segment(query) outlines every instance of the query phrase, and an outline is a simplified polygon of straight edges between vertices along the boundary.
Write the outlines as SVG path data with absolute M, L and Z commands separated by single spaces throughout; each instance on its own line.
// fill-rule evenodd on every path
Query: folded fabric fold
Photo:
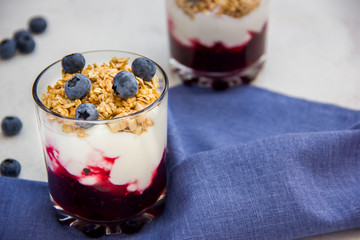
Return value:
M 360 122 L 360 112 L 342 108 L 328 104 L 323 104 L 285 96 L 280 94 L 251 86 L 235 88 L 222 92 L 210 91 L 206 89 L 196 89 L 180 86 L 170 90 L 169 99 L 169 152 L 176 160 L 176 165 L 191 154 L 254 140 L 260 138 L 290 133 L 328 131 L 349 129 Z
M 360 121 L 360 112 L 325 104 L 321 104 L 288 97 L 250 86 L 242 87 L 219 93 L 180 86 L 170 90 L 169 99 L 169 124 L 168 163 L 169 175 L 167 204 L 163 215 L 146 225 L 138 234 L 103 237 L 100 239 L 293 239 L 360 227 L 360 161 L 360 130 L 350 128 Z M 53 214 L 48 196 L 46 183 L 0 177 L 0 239 L 88 239 L 80 233 L 58 223 Z
M 342 131 L 318 133 L 301 133 L 271 137 L 247 143 L 195 154 L 186 159 L 171 172 L 172 178 L 169 197 L 173 216 L 171 221 L 176 221 L 178 226 L 182 226 L 182 232 L 169 230 L 166 234 L 175 235 L 175 239 L 185 236 L 191 236 L 195 239 L 292 239 L 360 227 L 360 189 L 358 184 L 360 180 L 360 164 L 358 160 L 360 155 L 360 131 Z M 164 225 L 167 219 L 159 219 Z

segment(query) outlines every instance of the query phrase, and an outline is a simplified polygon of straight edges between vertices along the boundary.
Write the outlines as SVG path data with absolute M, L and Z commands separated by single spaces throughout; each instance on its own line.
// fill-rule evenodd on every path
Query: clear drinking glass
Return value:
M 143 225 L 161 213 L 165 204 L 166 186 L 166 174 L 165 159 L 167 144 L 167 101 L 168 79 L 163 69 L 156 63 L 156 75 L 159 80 L 158 90 L 161 95 L 153 104 L 131 115 L 108 120 L 82 121 L 60 115 L 48 109 L 41 101 L 42 96 L 61 76 L 61 61 L 57 61 L 42 71 L 33 84 L 33 97 L 35 101 L 39 128 L 47 169 L 50 198 L 59 221 L 76 229 L 89 236 L 96 237 L 104 234 L 127 233 L 134 233 L 141 229 Z M 130 57 L 129 64 L 136 58 L 141 56 L 133 53 L 118 51 L 94 51 L 82 53 L 88 64 L 108 62 L 114 57 Z M 129 129 L 139 127 L 144 121 L 151 121 L 147 129 L 140 134 L 131 133 Z M 81 130 L 73 132 L 66 131 L 70 126 Z M 92 125 L 83 129 L 80 124 Z
M 166 5 L 168 20 L 168 30 L 170 50 L 170 65 L 173 71 L 180 77 L 184 84 L 195 86 L 207 87 L 217 89 L 225 89 L 232 86 L 242 84 L 246 84 L 253 80 L 262 68 L 265 60 L 265 51 L 268 16 L 268 6 L 269 0 L 239 0 L 235 1 L 219 0 L 166 0 Z

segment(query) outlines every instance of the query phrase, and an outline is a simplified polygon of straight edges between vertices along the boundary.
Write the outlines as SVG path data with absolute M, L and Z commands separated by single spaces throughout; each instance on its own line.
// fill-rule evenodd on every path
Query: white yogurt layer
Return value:
M 47 123 L 50 125 L 43 127 L 44 135 L 44 145 L 54 147 L 58 152 L 58 160 L 63 167 L 71 174 L 77 177 L 80 183 L 87 185 L 93 185 L 97 184 L 98 178 L 95 176 L 82 176 L 83 169 L 89 166 L 96 166 L 105 170 L 110 170 L 110 176 L 109 181 L 115 185 L 120 185 L 129 184 L 127 191 L 137 191 L 141 192 L 147 188 L 151 183 L 153 174 L 161 161 L 166 144 L 167 118 L 166 104 L 164 101 L 161 105 L 156 107 L 147 113 L 147 118 L 153 121 L 154 125 L 148 127 L 147 132 L 137 135 L 126 132 L 112 133 L 106 124 L 95 125 L 85 131 L 90 135 L 87 137 L 79 138 L 73 133 L 69 134 L 62 131 L 62 125 L 55 121 Z M 57 165 L 46 156 L 46 160 L 48 165 L 52 171 L 56 171 Z M 111 158 L 116 158 L 114 164 L 104 160 L 104 157 Z
M 183 11 L 175 2 L 175 0 L 167 0 L 167 6 L 168 16 L 173 25 L 173 29 L 169 29 L 174 37 L 183 44 L 187 46 L 191 46 L 191 40 L 197 40 L 202 44 L 209 47 L 213 46 L 217 42 L 221 42 L 228 47 L 232 47 L 241 45 L 249 41 L 251 37 L 248 31 L 260 32 L 268 18 L 268 0 L 262 0 L 260 6 L 248 14 L 240 18 L 236 18 L 225 15 L 220 15 L 215 12 L 200 12 L 196 14 L 193 19 L 186 15 Z

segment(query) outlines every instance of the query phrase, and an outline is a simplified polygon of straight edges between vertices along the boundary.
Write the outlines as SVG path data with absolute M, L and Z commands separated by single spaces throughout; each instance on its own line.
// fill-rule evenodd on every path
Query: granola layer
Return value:
M 221 14 L 230 16 L 236 18 L 240 18 L 250 13 L 257 8 L 260 4 L 262 0 L 175 0 L 177 5 L 188 15 L 193 18 L 196 13 L 210 11 L 215 13 L 221 15 Z
M 131 68 L 128 65 L 129 58 L 125 57 L 121 58 L 114 57 L 108 64 L 104 63 L 100 65 L 96 64 L 89 65 L 80 72 L 89 78 L 92 86 L 90 91 L 87 96 L 81 99 L 70 100 L 66 95 L 64 87 L 67 80 L 69 80 L 74 74 L 62 72 L 62 78 L 57 81 L 54 86 L 48 86 L 47 93 L 42 94 L 42 103 L 49 109 L 54 112 L 66 117 L 75 118 L 76 108 L 83 103 L 91 103 L 97 108 L 99 115 L 99 120 L 111 119 L 126 116 L 140 111 L 155 102 L 161 95 L 157 89 L 159 85 L 157 75 L 150 81 L 144 81 L 140 78 L 136 77 L 139 85 L 139 89 L 135 96 L 127 99 L 123 99 L 116 95 L 112 87 L 114 76 L 120 71 L 125 70 L 131 72 Z M 117 120 L 108 124 L 110 130 L 114 132 L 126 131 L 139 135 L 147 129 L 147 127 L 154 124 L 151 120 L 140 114 L 135 117 L 127 119 Z M 63 132 L 77 132 L 80 137 L 87 136 L 79 126 L 64 121 L 63 128 Z

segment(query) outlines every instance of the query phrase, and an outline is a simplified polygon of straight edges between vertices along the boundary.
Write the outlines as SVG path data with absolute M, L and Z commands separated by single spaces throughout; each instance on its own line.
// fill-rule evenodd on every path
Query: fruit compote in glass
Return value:
M 168 79 L 162 68 L 150 60 L 129 52 L 113 51 L 92 51 L 77 55 L 73 53 L 68 61 L 60 60 L 47 67 L 37 78 L 33 86 L 33 92 L 48 176 L 50 197 L 59 221 L 76 229 L 91 237 L 97 237 L 104 234 L 131 233 L 139 231 L 143 225 L 161 213 L 164 207 L 166 191 L 166 162 L 165 158 L 167 142 L 167 101 Z M 142 69 L 148 64 L 152 66 L 151 71 Z M 85 67 L 85 60 L 89 65 Z
M 268 0 L 167 0 L 168 31 L 169 35 L 170 53 L 170 64 L 174 72 L 182 79 L 185 84 L 212 88 L 217 89 L 222 89 L 252 81 L 257 75 L 263 66 L 265 59 L 265 50 L 268 14 Z

